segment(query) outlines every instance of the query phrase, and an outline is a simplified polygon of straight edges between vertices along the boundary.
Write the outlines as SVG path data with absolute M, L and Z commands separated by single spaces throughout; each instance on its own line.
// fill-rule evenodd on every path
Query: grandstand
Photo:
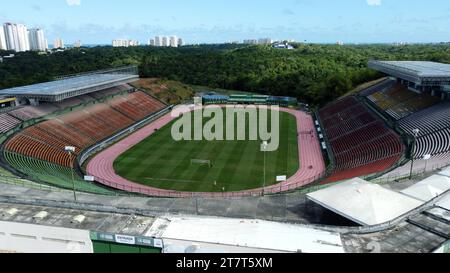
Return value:
M 82 75 L 63 78 L 50 82 L 49 82 L 26 86 L 0 90 L 0 96 L 4 96 L 17 97 L 19 104 L 28 103 L 33 105 L 37 105 L 41 102 L 58 102 L 72 98 L 78 97 L 98 91 L 106 89 L 134 81 L 138 79 L 137 68 L 138 67 L 133 66 L 128 67 L 99 71 L 88 73 Z
M 138 92 L 122 95 L 104 103 L 94 104 L 85 108 L 62 115 L 54 119 L 42 122 L 21 131 L 8 140 L 3 147 L 5 160 L 16 169 L 25 174 L 48 183 L 55 183 L 59 185 L 65 185 L 70 180 L 71 168 L 76 168 L 74 160 L 63 150 L 67 146 L 72 146 L 76 148 L 76 157 L 85 149 L 129 126 L 141 119 L 164 108 L 164 104 L 142 92 Z M 115 108 L 116 105 L 126 104 L 129 108 Z
M 434 94 L 440 95 L 442 99 L 448 98 L 448 95 L 450 83 L 450 64 L 445 64 L 433 62 L 415 61 L 369 61 L 369 67 L 394 77 L 407 87 L 411 89 L 422 93 L 427 92 L 432 92 Z
M 384 111 L 397 121 L 416 112 L 427 108 L 434 105 L 440 101 L 440 98 L 426 93 L 418 93 L 410 90 L 402 84 L 395 83 L 395 81 L 391 81 L 391 85 L 387 88 L 385 88 L 366 97 L 379 108 Z
M 282 107 L 286 107 L 297 106 L 298 103 L 296 98 L 286 97 L 281 97 L 261 95 L 253 95 L 237 94 L 228 96 L 222 95 L 206 95 L 202 97 L 202 102 L 204 105 L 219 104 L 242 104 L 265 105 L 277 105 Z
M 405 149 L 401 139 L 397 134 L 386 126 L 381 119 L 380 119 L 353 96 L 350 96 L 327 106 L 319 111 L 319 115 L 332 150 L 335 164 L 333 173 L 322 183 L 328 183 L 347 179 L 359 176 L 364 176 L 384 171 L 396 163 L 401 157 Z
M 81 154 L 84 150 L 109 137 L 127 128 L 166 107 L 165 104 L 147 94 L 132 87 L 126 83 L 138 78 L 136 67 L 123 68 L 93 72 L 62 78 L 52 82 L 23 87 L 1 90 L 1 95 L 17 97 L 20 105 L 0 114 L 0 129 L 2 145 L 2 158 L 3 164 L 6 168 L 32 180 L 49 184 L 64 188 L 72 188 L 72 173 L 77 172 L 78 162 L 64 151 L 66 146 L 75 146 L 75 157 Z M 84 181 L 80 176 L 76 175 L 75 182 L 78 190 L 106 194 L 114 191 Z
M 414 159 L 418 159 L 422 158 L 426 155 L 437 156 L 447 153 L 450 149 L 450 103 L 448 94 L 450 91 L 450 65 L 430 62 L 397 62 L 371 61 L 368 66 L 387 74 L 393 78 L 387 85 L 381 85 L 371 93 L 363 92 L 360 94 L 367 97 L 368 101 L 376 105 L 378 109 L 393 117 L 399 128 L 412 137 L 414 136 L 413 130 L 418 130 L 416 146 L 413 152 Z

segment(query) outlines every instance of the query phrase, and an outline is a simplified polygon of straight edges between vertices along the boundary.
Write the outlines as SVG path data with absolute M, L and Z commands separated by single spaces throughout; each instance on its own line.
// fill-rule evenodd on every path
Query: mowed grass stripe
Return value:
M 138 183 L 164 189 L 183 191 L 221 192 L 223 187 L 228 191 L 237 191 L 262 187 L 264 166 L 263 161 L 263 153 L 260 149 L 261 141 L 183 141 L 177 142 L 172 139 L 171 134 L 172 123 L 171 123 L 137 145 L 118 158 L 114 164 L 116 172 L 123 177 Z M 297 130 L 295 117 L 281 111 L 280 116 L 280 147 L 278 151 L 266 153 L 267 186 L 276 183 L 276 175 L 293 175 L 298 168 Z M 213 168 L 202 165 L 191 164 L 191 159 L 212 160 Z M 218 185 L 213 185 L 216 180 Z

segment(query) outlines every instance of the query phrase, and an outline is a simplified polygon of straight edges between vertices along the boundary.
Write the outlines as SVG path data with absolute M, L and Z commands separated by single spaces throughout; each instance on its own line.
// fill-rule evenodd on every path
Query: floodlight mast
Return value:
M 72 183 L 73 189 L 74 201 L 77 202 L 76 191 L 74 177 L 74 157 L 73 155 L 76 151 L 76 147 L 70 146 L 66 146 L 65 149 L 65 153 L 66 151 L 69 155 L 71 160 L 71 167 Z
M 413 174 L 414 162 L 415 152 L 415 148 L 418 135 L 419 137 L 420 130 L 418 129 L 414 129 L 413 132 L 413 137 L 414 137 L 412 146 L 411 155 L 411 164 L 410 175 L 410 179 L 411 181 Z
M 264 157 L 264 176 L 263 181 L 262 196 L 266 195 L 265 194 L 266 180 L 266 153 L 268 145 L 268 143 L 267 141 L 263 141 L 262 145 Z

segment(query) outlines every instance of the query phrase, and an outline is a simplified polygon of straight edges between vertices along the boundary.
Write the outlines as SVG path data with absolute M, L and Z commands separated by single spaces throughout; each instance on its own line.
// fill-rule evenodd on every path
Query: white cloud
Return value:
M 80 6 L 81 4 L 81 0 L 66 0 L 67 4 L 70 6 Z
M 371 6 L 380 6 L 381 4 L 381 0 L 366 0 L 368 5 Z

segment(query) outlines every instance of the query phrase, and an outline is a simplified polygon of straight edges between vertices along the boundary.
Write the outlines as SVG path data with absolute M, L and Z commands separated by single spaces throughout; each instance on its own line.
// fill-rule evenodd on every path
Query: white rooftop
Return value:
M 412 210 L 420 206 L 425 203 L 413 198 L 368 182 L 359 178 L 355 178 L 346 182 L 315 192 L 311 193 L 307 195 L 310 200 L 342 216 L 362 225 L 370 226 L 385 223 L 403 215 Z
M 450 194 L 448 194 L 442 198 L 437 204 L 438 206 L 447 210 L 448 211 L 450 211 Z
M 449 167 L 445 169 L 438 174 L 445 176 L 450 177 L 450 167 Z
M 212 245 L 221 245 L 223 248 L 227 246 L 236 246 L 249 249 L 259 249 L 267 251 L 282 252 L 325 253 L 344 253 L 341 239 L 339 234 L 319 230 L 298 225 L 256 220 L 248 220 L 210 217 L 171 217 L 164 223 L 155 223 L 146 235 L 159 236 L 166 240 L 174 240 L 204 243 L 210 250 Z
M 440 195 L 441 195 L 450 189 L 450 177 L 441 175 L 434 175 L 402 191 L 402 193 L 420 200 L 427 202 Z
M 439 63 L 435 62 L 423 61 L 379 61 L 378 64 L 391 66 L 392 68 L 396 68 L 400 70 L 405 70 L 420 77 L 450 77 L 450 64 Z

